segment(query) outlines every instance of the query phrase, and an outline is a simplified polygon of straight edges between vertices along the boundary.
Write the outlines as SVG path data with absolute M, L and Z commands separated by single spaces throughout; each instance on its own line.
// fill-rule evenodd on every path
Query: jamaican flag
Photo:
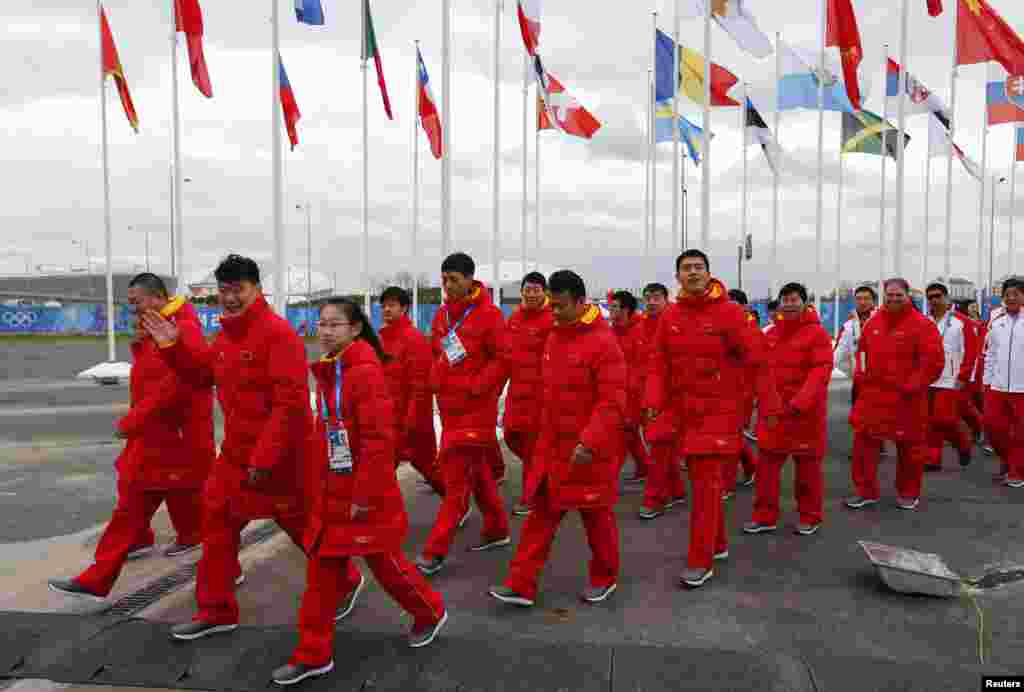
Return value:
M 842 122 L 842 137 L 841 148 L 843 154 L 858 153 L 882 156 L 883 152 L 894 159 L 898 157 L 897 146 L 898 129 L 894 125 L 875 114 L 865 110 L 861 110 L 854 113 L 844 112 Z M 908 145 L 911 138 L 905 133 L 905 139 L 904 146 Z

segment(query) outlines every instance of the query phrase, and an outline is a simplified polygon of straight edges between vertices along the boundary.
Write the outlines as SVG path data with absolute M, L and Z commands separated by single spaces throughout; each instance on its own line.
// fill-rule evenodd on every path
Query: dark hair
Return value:
M 613 292 L 611 299 L 619 302 L 620 306 L 629 313 L 631 314 L 635 312 L 637 308 L 637 300 L 629 291 L 623 290 Z
M 748 305 L 749 301 L 746 293 L 739 289 L 730 289 L 727 293 L 731 300 L 741 305 Z
M 148 272 L 144 272 L 133 277 L 129 283 L 129 287 L 136 287 L 144 289 L 147 293 L 154 296 L 166 298 L 169 294 L 168 290 L 164 281 L 158 275 Z
M 1011 276 L 1004 281 L 1002 287 L 1002 294 L 1004 295 L 1010 288 L 1020 291 L 1024 291 L 1024 278 L 1017 276 Z
M 249 258 L 234 254 L 229 254 L 218 266 L 213 273 L 218 283 L 234 283 L 246 281 L 256 284 L 260 284 L 260 271 L 256 262 Z
M 668 290 L 666 286 L 660 283 L 654 282 L 656 283 L 650 283 L 644 287 L 642 294 L 645 296 L 650 293 L 654 293 L 659 292 L 663 294 L 666 299 L 669 297 Z
M 706 270 L 710 272 L 710 261 L 705 253 L 696 249 L 689 249 L 679 255 L 676 261 L 676 273 L 678 274 L 683 259 L 688 258 L 699 258 L 704 261 Z
M 409 307 L 411 304 L 411 299 L 409 293 L 403 288 L 396 286 L 390 286 L 383 291 L 379 299 L 381 306 L 387 301 L 396 301 L 403 307 Z
M 586 290 L 584 282 L 580 276 L 569 270 L 559 270 L 550 275 L 548 282 L 549 290 L 551 294 L 569 293 L 574 299 L 578 300 L 586 298 Z
M 854 294 L 855 296 L 860 293 L 865 292 L 869 293 L 872 297 L 873 301 L 877 303 L 878 299 L 878 295 L 876 290 L 872 286 L 866 285 L 862 285 L 855 290 Z
M 767 304 L 767 309 L 770 314 L 778 310 L 779 304 L 779 300 L 770 300 Z
M 896 277 L 885 280 L 883 286 L 886 290 L 890 284 L 894 284 L 900 286 L 905 292 L 909 294 L 911 289 L 909 282 L 905 279 L 898 277 Z
M 364 340 L 373 348 L 382 364 L 389 362 L 391 358 L 385 352 L 377 334 L 359 303 L 347 298 L 337 297 L 330 297 L 320 308 L 321 313 L 326 307 L 331 306 L 339 308 L 350 322 L 358 322 L 361 326 L 361 330 L 356 338 Z
M 948 289 L 944 284 L 936 282 L 928 285 L 925 292 L 927 298 L 927 293 L 936 290 L 940 291 L 945 297 L 949 294 Z
M 469 255 L 459 252 L 450 255 L 444 260 L 441 266 L 442 273 L 453 272 L 457 272 L 468 278 L 474 276 L 475 272 L 475 263 Z
M 534 271 L 526 274 L 521 281 L 521 291 L 527 283 L 531 283 L 539 285 L 546 290 L 547 288 L 547 279 L 540 272 Z
M 808 299 L 808 294 L 805 286 L 796 282 L 786 283 L 780 290 L 779 295 L 780 302 L 783 297 L 794 293 L 799 295 L 804 303 L 806 303 Z
M 761 317 L 759 312 L 755 309 L 749 309 L 748 311 L 751 316 L 754 320 L 756 325 L 760 326 L 761 321 Z

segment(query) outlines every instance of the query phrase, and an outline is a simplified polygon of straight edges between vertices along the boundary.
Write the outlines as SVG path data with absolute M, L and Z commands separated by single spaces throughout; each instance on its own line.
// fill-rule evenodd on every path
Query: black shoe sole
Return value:
M 502 595 L 492 590 L 487 593 L 500 602 L 507 605 L 513 605 L 525 608 L 531 607 L 534 605 L 534 601 L 522 596 L 517 595 L 511 597 Z
M 317 677 L 325 675 L 333 671 L 334 667 L 333 659 L 330 663 L 323 667 L 311 669 L 295 677 L 284 680 L 273 679 L 274 684 L 281 686 L 290 686 L 301 682 L 312 677 Z
M 106 603 L 107 598 L 86 592 L 74 591 L 68 591 L 60 588 L 48 583 L 49 590 L 63 596 L 81 599 L 95 603 Z
M 173 639 L 181 641 L 192 641 L 216 634 L 232 632 L 238 628 L 237 624 L 229 625 L 216 625 L 193 634 L 189 634 L 185 635 L 172 632 L 171 635 Z

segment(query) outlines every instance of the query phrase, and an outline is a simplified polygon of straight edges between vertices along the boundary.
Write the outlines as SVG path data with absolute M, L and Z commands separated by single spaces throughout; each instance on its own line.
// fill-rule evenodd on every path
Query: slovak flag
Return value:
M 284 66 L 283 61 L 279 54 L 279 64 L 280 98 L 284 119 L 292 151 L 298 145 L 298 138 L 296 126 L 301 116 L 297 103 Z
M 432 153 L 435 159 L 440 159 L 443 153 L 442 140 L 442 131 L 441 122 L 431 88 L 428 73 L 421 54 L 417 47 L 418 79 L 418 112 L 422 127 L 427 136 L 431 146 Z
M 541 0 L 518 0 L 518 19 L 525 48 L 531 57 L 535 56 L 538 51 L 541 31 Z
M 545 72 L 539 55 L 534 57 L 535 75 L 538 87 L 538 129 L 558 129 L 567 134 L 587 139 L 592 138 L 602 124 L 567 92 L 560 82 L 552 74 Z

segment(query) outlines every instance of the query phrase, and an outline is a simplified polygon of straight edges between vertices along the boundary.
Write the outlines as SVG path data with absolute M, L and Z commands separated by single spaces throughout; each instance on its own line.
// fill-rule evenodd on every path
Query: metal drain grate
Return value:
M 135 592 L 121 598 L 102 614 L 105 617 L 119 618 L 130 617 L 144 610 L 164 596 L 193 580 L 196 575 L 198 563 L 192 563 L 181 568 L 172 573 L 152 582 Z M 265 541 L 280 531 L 275 522 L 268 522 L 244 534 L 240 543 L 240 551 Z

